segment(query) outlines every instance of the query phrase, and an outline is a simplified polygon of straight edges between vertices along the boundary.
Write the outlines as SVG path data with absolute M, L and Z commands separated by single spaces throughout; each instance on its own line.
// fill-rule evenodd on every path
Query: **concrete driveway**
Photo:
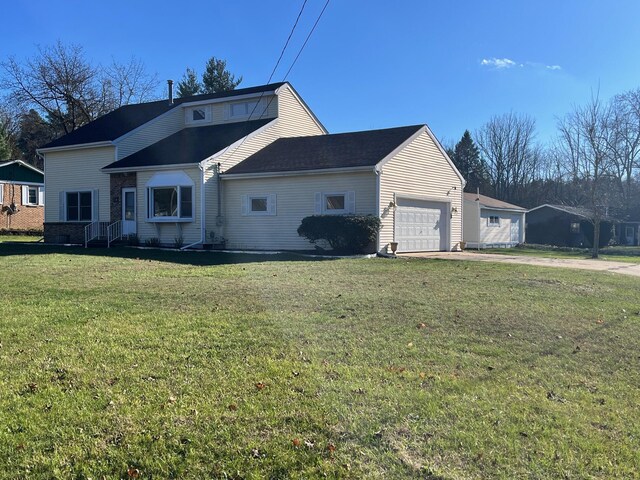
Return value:
M 553 258 L 513 255 L 491 254 L 486 254 L 468 251 L 463 252 L 430 252 L 398 254 L 402 257 L 431 258 L 436 258 L 450 260 L 482 261 L 486 262 L 509 263 L 551 267 L 568 268 L 597 271 L 605 271 L 640 277 L 640 264 L 602 260 L 584 259 Z

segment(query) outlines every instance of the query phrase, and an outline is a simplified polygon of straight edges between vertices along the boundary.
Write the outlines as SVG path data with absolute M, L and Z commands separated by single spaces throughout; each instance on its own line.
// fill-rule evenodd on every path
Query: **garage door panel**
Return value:
M 426 201 L 411 199 L 398 199 L 395 220 L 395 238 L 398 243 L 398 251 L 435 251 L 446 250 L 447 232 L 447 222 L 448 204 L 441 202 Z

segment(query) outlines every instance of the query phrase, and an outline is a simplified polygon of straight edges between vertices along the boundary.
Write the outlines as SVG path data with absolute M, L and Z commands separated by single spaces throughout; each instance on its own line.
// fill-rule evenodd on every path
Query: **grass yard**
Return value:
M 21 235 L 0 235 L 0 243 L 9 242 L 37 242 L 42 240 L 43 236 Z
M 479 253 L 488 253 L 508 255 L 516 255 L 531 256 L 549 258 L 569 258 L 580 259 L 591 258 L 591 249 L 559 249 L 551 247 L 537 246 L 523 246 L 525 247 L 483 249 Z M 605 260 L 636 263 L 640 263 L 640 247 L 627 247 L 619 246 L 617 247 L 605 247 L 600 250 L 599 259 Z M 477 251 L 474 249 L 469 249 L 469 251 Z
M 294 256 L 238 256 L 210 253 L 182 253 L 126 249 L 92 250 L 0 244 L 0 269 L 4 274 L 0 299 L 0 478 L 331 478 L 532 479 L 637 478 L 640 471 L 640 280 L 622 275 L 477 262 L 405 259 L 307 261 Z

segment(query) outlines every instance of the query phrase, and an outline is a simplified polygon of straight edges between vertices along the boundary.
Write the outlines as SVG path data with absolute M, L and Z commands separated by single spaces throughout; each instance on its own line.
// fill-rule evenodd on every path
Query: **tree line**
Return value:
M 83 48 L 78 45 L 59 43 L 39 48 L 32 58 L 20 59 L 9 57 L 0 62 L 0 90 L 6 94 L 0 99 L 0 161 L 11 159 L 21 159 L 41 168 L 43 163 L 36 153 L 36 149 L 57 138 L 73 131 L 105 114 L 125 105 L 157 100 L 167 97 L 156 74 L 150 73 L 140 59 L 133 57 L 124 63 L 113 60 L 107 65 L 97 64 L 89 60 Z M 194 69 L 188 68 L 177 86 L 177 97 L 232 90 L 242 82 L 242 77 L 237 78 L 227 70 L 226 61 L 212 57 L 206 62 L 202 80 L 198 79 Z
M 492 117 L 473 134 L 466 130 L 458 143 L 447 148 L 448 154 L 467 181 L 466 191 L 474 192 L 479 188 L 481 193 L 528 208 L 547 203 L 587 207 L 597 221 L 607 217 L 640 219 L 640 88 L 616 95 L 606 102 L 595 94 L 586 104 L 574 106 L 566 115 L 558 118 L 555 137 L 545 146 L 536 141 L 535 120 L 529 116 L 512 112 Z

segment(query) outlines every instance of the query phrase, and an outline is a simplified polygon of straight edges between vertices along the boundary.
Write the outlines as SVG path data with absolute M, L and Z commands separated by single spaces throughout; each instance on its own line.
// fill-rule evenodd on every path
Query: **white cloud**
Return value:
M 559 65 L 545 65 L 545 64 L 527 61 L 520 63 L 508 58 L 498 58 L 493 57 L 480 60 L 480 66 L 496 69 L 508 69 L 516 67 L 525 68 L 523 67 L 532 68 L 542 68 L 553 71 L 558 71 L 563 68 Z
M 512 60 L 507 58 L 498 59 L 500 58 L 492 58 L 488 59 L 483 59 L 479 64 L 483 66 L 493 67 L 499 69 L 504 69 L 514 67 L 518 64 Z

